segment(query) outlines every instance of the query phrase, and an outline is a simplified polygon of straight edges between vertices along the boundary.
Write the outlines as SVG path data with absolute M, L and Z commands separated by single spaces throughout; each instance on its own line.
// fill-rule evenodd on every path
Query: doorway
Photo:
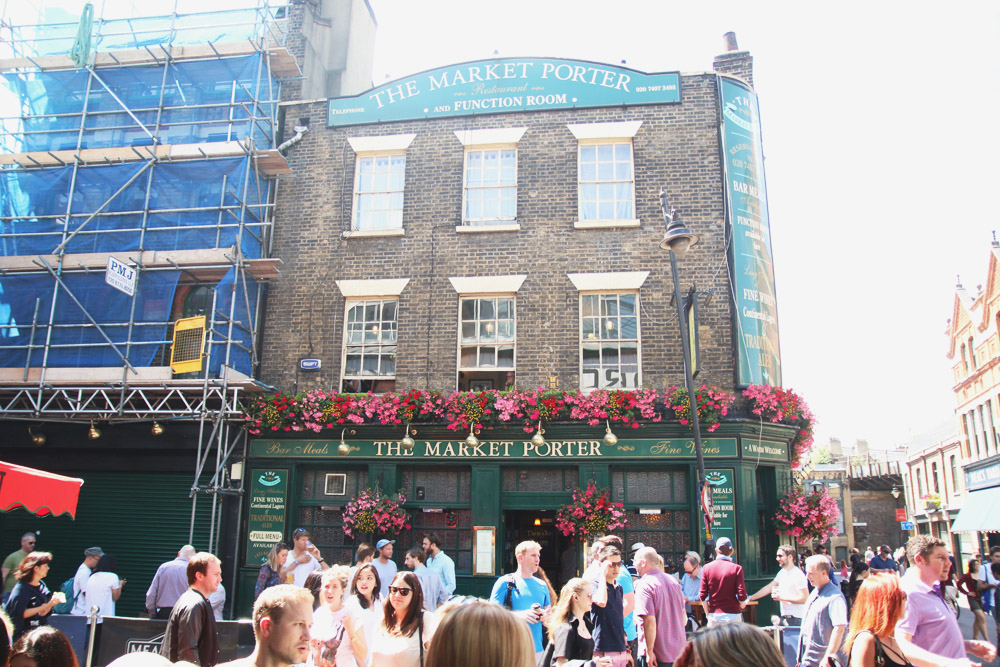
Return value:
M 503 513 L 504 535 L 504 572 L 514 572 L 517 567 L 515 548 L 521 541 L 532 540 L 541 545 L 540 566 L 545 572 L 552 586 L 558 594 L 563 584 L 578 573 L 580 560 L 578 542 L 562 535 L 555 527 L 555 510 L 508 510 Z

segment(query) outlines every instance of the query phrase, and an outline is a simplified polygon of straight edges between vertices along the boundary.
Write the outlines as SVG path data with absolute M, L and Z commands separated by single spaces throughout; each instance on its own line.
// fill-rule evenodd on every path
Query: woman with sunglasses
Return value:
M 322 573 L 321 605 L 314 613 L 310 640 L 312 664 L 318 667 L 355 667 L 359 664 L 365 664 L 367 649 L 363 629 L 348 607 L 344 604 L 348 582 L 349 567 L 336 565 Z
M 593 589 L 591 583 L 581 578 L 572 578 L 563 587 L 548 622 L 549 644 L 541 664 L 545 667 L 561 666 L 570 661 L 591 660 L 594 648 L 594 641 L 592 635 L 593 625 L 590 619 Z M 604 657 L 594 662 L 598 667 L 610 667 L 612 658 Z
M 383 607 L 384 618 L 376 630 L 371 663 L 372 667 L 422 667 L 426 648 L 436 626 L 436 618 L 434 614 L 423 610 L 423 598 L 419 580 L 413 572 L 405 571 L 397 574 L 390 583 L 388 598 Z
M 357 567 L 351 586 L 351 593 L 345 603 L 362 626 L 369 651 L 375 644 L 375 633 L 383 618 L 383 601 L 379 595 L 381 583 L 376 569 L 370 562 Z

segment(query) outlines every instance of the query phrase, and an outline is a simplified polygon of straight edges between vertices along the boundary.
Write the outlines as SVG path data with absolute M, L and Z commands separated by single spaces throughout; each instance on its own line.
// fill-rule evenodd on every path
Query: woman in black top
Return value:
M 52 556 L 49 552 L 31 552 L 24 559 L 14 574 L 18 582 L 14 587 L 4 609 L 13 623 L 14 631 L 10 641 L 15 642 L 25 633 L 33 628 L 48 624 L 48 620 L 54 606 L 65 601 L 65 596 L 60 592 L 53 594 L 46 586 L 42 579 L 48 574 Z
M 592 585 L 582 578 L 572 578 L 563 587 L 558 600 L 550 616 L 548 626 L 550 643 L 542 663 L 547 667 L 558 667 L 572 661 L 591 661 L 593 657 L 594 641 L 591 632 L 593 627 L 588 618 L 592 603 Z M 611 658 L 599 658 L 591 663 L 599 667 L 611 667 Z
M 858 591 L 864 580 L 870 575 L 870 569 L 868 565 L 860 561 L 853 569 L 849 581 L 849 591 L 848 600 L 852 607 Z

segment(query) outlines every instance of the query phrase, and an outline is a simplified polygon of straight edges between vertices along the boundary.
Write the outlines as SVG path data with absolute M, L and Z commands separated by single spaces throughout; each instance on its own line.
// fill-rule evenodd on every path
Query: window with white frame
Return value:
M 634 180 L 632 144 L 630 140 L 604 143 L 582 143 L 579 147 L 578 171 L 579 175 L 579 215 L 581 221 L 616 220 L 629 220 L 635 218 L 634 209 Z
M 382 299 L 348 300 L 346 305 L 344 357 L 342 379 L 342 392 L 373 392 L 380 393 L 395 390 L 398 299 Z
M 364 156 L 358 156 L 357 161 L 354 195 L 354 213 L 352 227 L 354 231 L 397 229 L 402 228 L 405 171 L 406 157 L 405 153 Z
M 641 385 L 638 303 L 639 293 L 608 293 L 580 294 L 581 366 L 581 389 L 585 391 L 597 389 L 633 389 Z
M 471 148 L 466 151 L 463 223 L 467 225 L 488 225 L 516 221 L 517 174 L 517 148 L 495 148 L 485 149 Z
M 578 218 L 575 227 L 599 227 L 639 226 L 635 211 L 635 185 L 633 139 L 642 124 L 641 120 L 603 123 L 571 124 L 567 126 L 578 140 Z
M 460 298 L 460 357 L 459 366 L 461 371 L 496 370 L 513 370 L 515 366 L 515 340 L 516 324 L 514 296 L 477 296 Z

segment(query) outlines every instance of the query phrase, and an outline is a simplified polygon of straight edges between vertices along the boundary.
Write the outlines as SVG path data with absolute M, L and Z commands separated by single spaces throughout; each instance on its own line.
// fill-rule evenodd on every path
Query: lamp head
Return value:
M 532 437 L 530 441 L 536 448 L 541 446 L 545 444 L 544 431 L 542 428 L 541 422 L 540 420 L 536 433 Z
M 91 420 L 90 427 L 87 433 L 88 439 L 95 440 L 101 437 L 101 431 L 95 427 L 93 419 Z
M 676 207 L 668 207 L 665 191 L 662 188 L 660 193 L 661 207 L 666 223 L 666 230 L 664 238 L 658 246 L 662 249 L 671 251 L 678 257 L 683 257 L 689 248 L 699 242 L 699 237 L 688 229 L 680 219 Z
M 901 496 L 901 492 L 898 487 L 894 485 L 892 488 L 891 492 L 890 492 L 893 497 L 897 499 Z
M 477 447 L 480 443 L 479 439 L 475 436 L 475 426 L 470 426 L 470 430 L 469 434 L 465 440 L 465 443 L 470 447 Z
M 604 443 L 609 446 L 615 446 L 618 442 L 618 437 L 611 431 L 609 422 L 606 420 L 606 432 L 603 438 Z
M 163 434 L 164 428 L 156 421 L 154 421 L 150 431 L 153 436 L 158 436 Z
M 28 429 L 31 441 L 33 445 L 37 446 L 41 446 L 45 444 L 47 440 L 45 435 L 42 433 L 32 433 L 30 426 Z
M 415 441 L 410 435 L 409 427 L 409 423 L 407 423 L 405 428 L 405 432 L 404 437 L 400 442 L 402 449 L 409 451 L 413 449 L 415 445 Z

